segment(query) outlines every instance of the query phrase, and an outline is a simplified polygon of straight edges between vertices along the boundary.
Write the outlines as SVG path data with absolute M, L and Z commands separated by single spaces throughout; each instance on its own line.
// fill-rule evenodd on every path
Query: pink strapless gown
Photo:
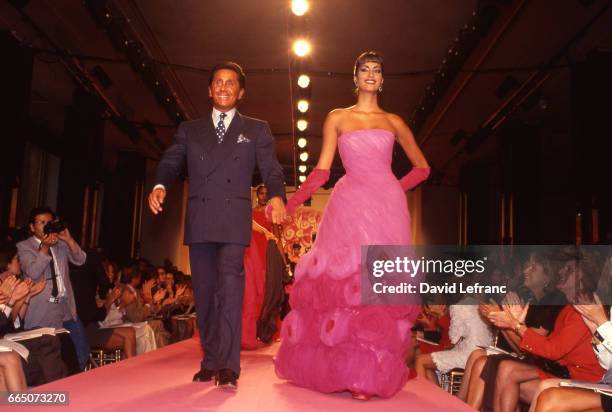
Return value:
M 338 139 L 338 148 L 346 173 L 336 184 L 326 208 L 312 249 L 302 257 L 295 270 L 295 281 L 290 298 L 292 310 L 284 320 L 281 333 L 282 343 L 276 356 L 275 365 L 277 375 L 298 385 L 324 392 L 348 391 L 371 396 L 390 397 L 399 391 L 408 379 L 408 371 L 404 359 L 410 344 L 410 329 L 420 309 L 417 305 L 387 305 L 365 306 L 360 304 L 360 246 L 365 245 L 409 245 L 411 240 L 410 221 L 406 197 L 391 169 L 394 134 L 384 129 L 360 129 L 343 134 Z

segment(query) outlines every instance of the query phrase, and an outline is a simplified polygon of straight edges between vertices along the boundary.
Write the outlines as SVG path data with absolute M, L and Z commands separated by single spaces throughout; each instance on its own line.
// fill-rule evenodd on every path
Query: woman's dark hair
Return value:
M 4 272 L 9 264 L 12 260 L 17 254 L 17 249 L 14 243 L 10 242 L 3 243 L 0 247 L 0 272 Z
M 590 296 L 597 290 L 598 283 L 603 271 L 603 262 L 601 256 L 596 251 L 586 250 L 581 250 L 576 263 L 582 275 L 580 279 L 581 284 L 579 289 L 581 293 L 584 293 Z
M 381 72 L 384 76 L 384 67 L 382 55 L 380 53 L 373 51 L 367 51 L 363 53 L 356 59 L 354 67 L 354 76 L 356 76 L 359 69 L 362 65 L 368 62 L 374 62 L 380 64 L 381 68 Z
M 124 267 L 121 272 L 121 283 L 125 284 L 129 284 L 134 279 L 140 277 L 141 279 L 143 278 L 143 274 L 139 270 L 137 265 L 130 265 L 125 267 Z
M 234 62 L 228 61 L 217 64 L 213 67 L 210 72 L 209 81 L 208 85 L 211 86 L 213 81 L 214 76 L 217 71 L 224 69 L 233 70 L 238 76 L 239 83 L 241 89 L 245 89 L 246 76 L 241 66 Z

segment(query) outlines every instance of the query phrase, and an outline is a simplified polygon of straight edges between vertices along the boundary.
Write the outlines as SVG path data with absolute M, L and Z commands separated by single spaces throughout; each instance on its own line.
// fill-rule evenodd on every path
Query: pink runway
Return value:
M 36 388 L 36 391 L 69 391 L 70 407 L 44 408 L 66 411 L 171 411 L 276 411 L 383 411 L 387 412 L 400 411 L 473 411 L 470 407 L 433 385 L 421 379 L 410 380 L 400 393 L 392 399 L 375 399 L 368 401 L 353 400 L 348 393 L 338 394 L 323 394 L 298 387 L 277 378 L 273 369 L 272 358 L 277 346 L 242 353 L 242 371 L 238 391 L 234 393 L 216 389 L 212 383 L 192 383 L 191 379 L 199 364 L 200 355 L 199 342 L 193 338 L 135 358 L 99 368 Z M 40 411 L 40 406 L 30 409 Z M 20 411 L 29 409 L 18 407 Z

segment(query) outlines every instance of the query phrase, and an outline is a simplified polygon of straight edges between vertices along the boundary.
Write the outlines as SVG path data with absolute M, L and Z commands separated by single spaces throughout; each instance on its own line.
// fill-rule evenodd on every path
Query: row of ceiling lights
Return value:
M 307 60 L 312 48 L 311 43 L 305 38 L 307 25 L 302 21 L 296 26 L 301 28 L 302 33 L 295 33 L 297 38 L 293 43 L 292 50 L 296 57 L 293 64 L 297 74 L 296 80 L 297 90 L 296 115 L 296 120 L 295 124 L 297 140 L 296 142 L 299 161 L 297 168 L 299 173 L 298 178 L 299 183 L 303 183 L 306 178 L 306 173 L 308 169 L 307 163 L 309 156 L 307 148 L 308 142 L 306 135 L 306 131 L 308 126 L 307 114 L 310 108 L 311 81 L 310 77 L 307 73 Z M 310 7 L 308 0 L 291 0 L 291 9 L 296 19 L 303 19 Z

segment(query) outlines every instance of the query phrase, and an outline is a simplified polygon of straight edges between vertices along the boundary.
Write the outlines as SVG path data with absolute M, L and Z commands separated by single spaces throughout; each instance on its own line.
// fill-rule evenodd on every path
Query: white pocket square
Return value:
M 249 143 L 251 140 L 242 134 L 241 133 L 238 137 L 237 142 L 238 144 L 243 143 Z

